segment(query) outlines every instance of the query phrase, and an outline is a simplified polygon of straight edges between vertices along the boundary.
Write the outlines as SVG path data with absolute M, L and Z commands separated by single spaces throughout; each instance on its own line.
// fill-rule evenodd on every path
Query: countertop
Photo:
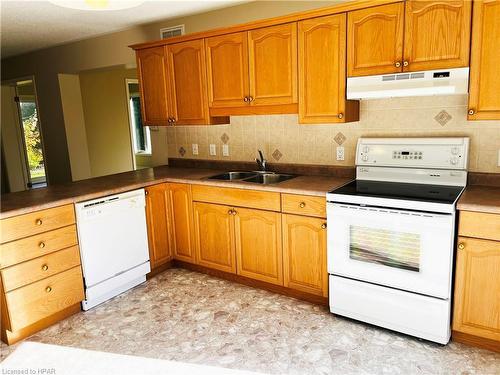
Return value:
M 39 210 L 82 201 L 119 193 L 165 182 L 171 182 L 208 185 L 222 187 L 230 187 L 242 189 L 270 191 L 319 196 L 323 196 L 329 191 L 349 182 L 350 178 L 342 178 L 331 176 L 303 175 L 278 184 L 266 185 L 244 182 L 234 182 L 206 179 L 211 176 L 225 171 L 216 169 L 178 168 L 162 166 L 89 179 L 66 184 L 54 185 L 48 187 L 1 195 L 0 219 L 6 218 Z
M 470 211 L 488 213 L 500 214 L 500 187 L 494 186 L 470 185 L 466 189 L 460 198 L 457 204 L 458 210 L 465 211 Z

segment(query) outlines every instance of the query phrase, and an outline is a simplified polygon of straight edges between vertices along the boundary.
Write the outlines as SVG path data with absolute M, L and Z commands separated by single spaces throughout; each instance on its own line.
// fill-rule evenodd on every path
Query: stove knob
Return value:
M 364 153 L 368 153 L 369 151 L 369 147 L 368 146 L 364 146 L 363 149 L 363 151 Z
M 458 147 L 454 147 L 451 149 L 451 153 L 454 155 L 457 155 L 459 153 L 459 149 Z
M 456 157 L 452 157 L 450 160 L 450 162 L 452 165 L 456 165 L 458 163 L 458 159 Z
M 367 155 L 363 155 L 362 158 L 363 161 L 368 161 L 368 156 Z

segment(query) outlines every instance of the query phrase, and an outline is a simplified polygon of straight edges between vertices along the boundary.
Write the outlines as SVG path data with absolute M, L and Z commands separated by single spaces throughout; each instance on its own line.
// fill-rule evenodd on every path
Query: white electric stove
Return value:
M 357 145 L 356 158 L 356 180 L 327 194 L 329 298 L 331 312 L 443 344 L 448 343 L 450 335 L 451 292 L 456 203 L 466 184 L 469 138 L 360 138 Z

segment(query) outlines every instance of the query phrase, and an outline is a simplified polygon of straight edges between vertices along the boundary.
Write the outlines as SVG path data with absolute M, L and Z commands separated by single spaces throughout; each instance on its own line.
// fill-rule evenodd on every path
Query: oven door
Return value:
M 454 229 L 454 215 L 410 211 L 344 204 L 328 203 L 328 272 L 332 274 L 445 299 L 450 298 L 453 241 Z

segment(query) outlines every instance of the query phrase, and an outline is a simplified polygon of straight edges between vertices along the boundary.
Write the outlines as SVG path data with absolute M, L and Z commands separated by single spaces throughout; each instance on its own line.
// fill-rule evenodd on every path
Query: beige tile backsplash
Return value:
M 307 125 L 298 124 L 298 115 L 232 116 L 230 124 L 213 126 L 182 126 L 167 128 L 166 135 L 168 147 L 168 156 L 201 159 L 251 161 L 255 159 L 258 149 L 262 150 L 269 161 L 275 163 L 291 163 L 353 166 L 356 144 L 358 137 L 375 136 L 379 137 L 444 136 L 468 136 L 471 140 L 469 170 L 479 172 L 500 173 L 500 169 L 497 165 L 498 151 L 500 147 L 500 121 L 466 121 L 467 96 L 455 96 L 411 98 L 398 98 L 378 100 L 361 101 L 359 121 L 345 124 L 329 124 Z M 337 161 L 335 157 L 336 138 L 341 141 L 344 137 L 345 161 Z M 230 157 L 222 157 L 222 145 L 225 138 L 229 146 Z M 209 146 L 212 142 L 217 146 L 217 156 L 209 156 Z M 198 143 L 199 155 L 192 155 L 192 143 Z M 181 148 L 185 151 L 183 157 Z

